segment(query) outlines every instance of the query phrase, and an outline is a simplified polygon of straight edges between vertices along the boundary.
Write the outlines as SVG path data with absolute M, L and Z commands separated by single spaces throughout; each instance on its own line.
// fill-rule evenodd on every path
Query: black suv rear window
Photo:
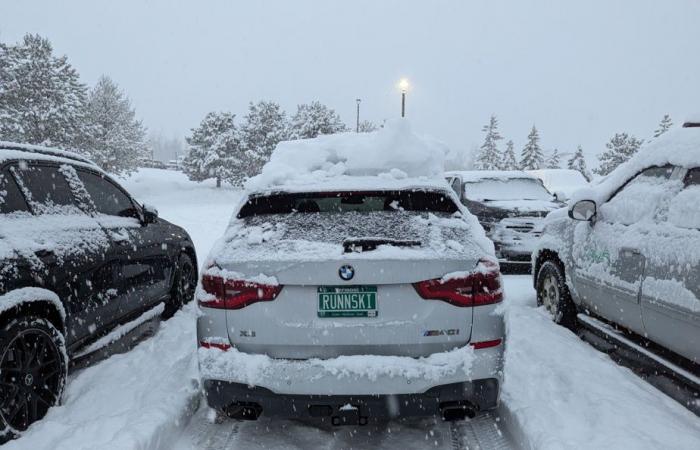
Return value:
M 6 168 L 0 172 L 0 213 L 4 214 L 9 213 L 23 211 L 28 211 L 28 206 L 17 185 L 13 177 Z
M 309 213 L 377 212 L 382 211 L 412 211 L 446 213 L 450 214 L 458 211 L 457 206 L 447 195 L 441 192 L 417 190 L 403 191 L 377 191 L 290 193 L 256 196 L 249 199 L 239 212 L 238 218 L 274 214 Z

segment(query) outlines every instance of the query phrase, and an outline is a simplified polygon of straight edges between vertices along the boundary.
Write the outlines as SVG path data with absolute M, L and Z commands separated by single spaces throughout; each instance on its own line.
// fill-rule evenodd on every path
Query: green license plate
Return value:
M 335 317 L 377 317 L 377 286 L 321 286 L 317 288 L 318 300 L 318 317 L 324 318 Z

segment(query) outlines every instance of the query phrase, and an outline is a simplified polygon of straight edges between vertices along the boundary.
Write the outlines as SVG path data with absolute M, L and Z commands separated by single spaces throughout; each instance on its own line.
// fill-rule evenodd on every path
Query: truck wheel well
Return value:
M 563 274 L 565 275 L 565 268 L 563 263 L 556 252 L 548 249 L 544 249 L 538 254 L 535 265 L 533 273 L 533 284 L 536 290 L 537 278 L 540 268 L 545 261 L 552 261 L 557 264 L 560 268 Z
M 41 300 L 37 300 L 20 304 L 0 313 L 0 322 L 4 324 L 10 320 L 19 317 L 33 316 L 47 319 L 60 332 L 65 336 L 66 333 L 65 324 L 60 312 L 51 301 Z

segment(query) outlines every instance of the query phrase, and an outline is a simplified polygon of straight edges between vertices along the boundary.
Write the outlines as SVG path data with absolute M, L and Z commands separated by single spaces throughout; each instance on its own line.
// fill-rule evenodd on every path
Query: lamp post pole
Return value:
M 405 78 L 403 78 L 399 81 L 398 86 L 401 92 L 401 117 L 403 118 L 405 117 L 406 97 L 407 91 L 409 88 L 409 81 Z
M 402 94 L 401 107 L 401 117 L 404 118 L 405 116 L 405 106 L 406 94 L 405 90 L 403 90 L 401 96 Z
M 356 100 L 356 132 L 359 133 L 360 119 L 360 106 L 361 100 L 362 99 L 358 98 Z

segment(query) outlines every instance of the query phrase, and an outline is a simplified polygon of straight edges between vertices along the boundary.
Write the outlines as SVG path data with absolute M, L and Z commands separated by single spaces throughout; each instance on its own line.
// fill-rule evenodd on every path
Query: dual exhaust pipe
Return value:
M 342 408 L 337 414 L 334 414 L 334 408 L 329 405 L 309 405 L 309 412 L 311 417 L 331 417 L 331 422 L 334 426 L 347 425 L 366 425 L 368 422 L 368 417 L 359 415 L 359 409 L 355 407 L 346 409 Z M 479 408 L 468 402 L 447 402 L 439 405 L 439 409 L 440 415 L 444 421 L 456 421 L 475 418 Z M 262 413 L 262 407 L 256 403 L 234 403 L 225 408 L 225 414 L 230 418 L 253 421 L 258 419 Z

